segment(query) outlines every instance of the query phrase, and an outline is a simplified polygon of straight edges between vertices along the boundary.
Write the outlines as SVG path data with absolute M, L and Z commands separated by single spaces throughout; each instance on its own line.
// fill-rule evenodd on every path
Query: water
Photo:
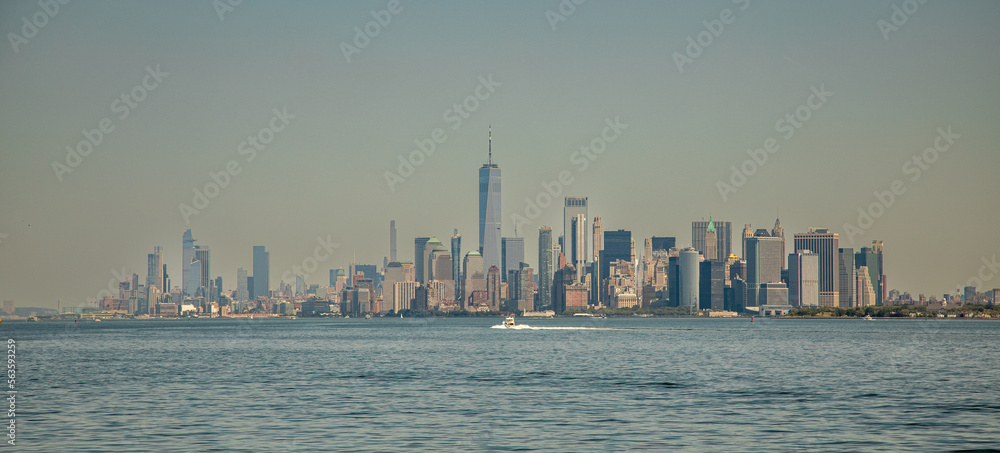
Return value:
M 538 329 L 509 330 L 489 328 L 503 319 L 392 319 L 204 320 L 2 323 L 0 333 L 17 341 L 17 451 L 59 452 L 154 451 L 770 451 L 954 451 L 1000 449 L 1000 333 L 1000 322 L 959 320 L 781 320 L 649 318 L 577 319 L 517 319 Z

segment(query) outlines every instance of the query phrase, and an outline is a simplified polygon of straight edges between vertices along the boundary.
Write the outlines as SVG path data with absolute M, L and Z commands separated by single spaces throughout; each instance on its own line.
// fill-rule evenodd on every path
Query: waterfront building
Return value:
M 807 233 L 799 233 L 794 235 L 794 250 L 810 250 L 819 255 L 819 305 L 825 307 L 839 307 L 839 287 L 840 276 L 839 267 L 839 238 L 837 233 L 833 233 L 826 229 L 811 228 Z
M 489 153 L 488 162 L 479 169 L 479 252 L 482 257 L 484 274 L 491 267 L 496 266 L 499 270 L 502 266 L 501 259 L 501 224 L 502 220 L 501 207 L 501 168 L 492 162 L 491 132 L 490 128 L 488 149 Z
M 809 250 L 799 250 L 789 255 L 788 260 L 788 304 L 796 307 L 819 307 L 819 255 Z

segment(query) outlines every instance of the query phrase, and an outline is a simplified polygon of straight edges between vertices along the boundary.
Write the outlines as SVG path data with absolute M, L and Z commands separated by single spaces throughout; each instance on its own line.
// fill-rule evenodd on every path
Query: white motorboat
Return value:
M 508 328 L 513 328 L 515 327 L 515 323 L 513 315 L 508 317 L 507 316 L 503 323 L 503 327 Z

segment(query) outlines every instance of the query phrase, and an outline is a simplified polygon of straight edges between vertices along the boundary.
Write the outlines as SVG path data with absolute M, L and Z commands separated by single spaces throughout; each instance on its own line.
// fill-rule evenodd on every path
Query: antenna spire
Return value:
M 491 125 L 489 125 L 489 142 L 488 146 L 489 154 L 489 159 L 488 164 L 492 166 L 492 160 L 491 141 Z

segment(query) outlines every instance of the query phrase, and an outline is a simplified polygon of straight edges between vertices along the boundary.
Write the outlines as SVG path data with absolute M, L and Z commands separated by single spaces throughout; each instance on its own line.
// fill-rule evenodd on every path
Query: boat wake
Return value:
M 512 326 L 506 326 L 502 324 L 491 326 L 491 328 L 496 329 L 500 329 L 521 330 L 525 330 L 538 329 L 527 325 L 523 324 Z

